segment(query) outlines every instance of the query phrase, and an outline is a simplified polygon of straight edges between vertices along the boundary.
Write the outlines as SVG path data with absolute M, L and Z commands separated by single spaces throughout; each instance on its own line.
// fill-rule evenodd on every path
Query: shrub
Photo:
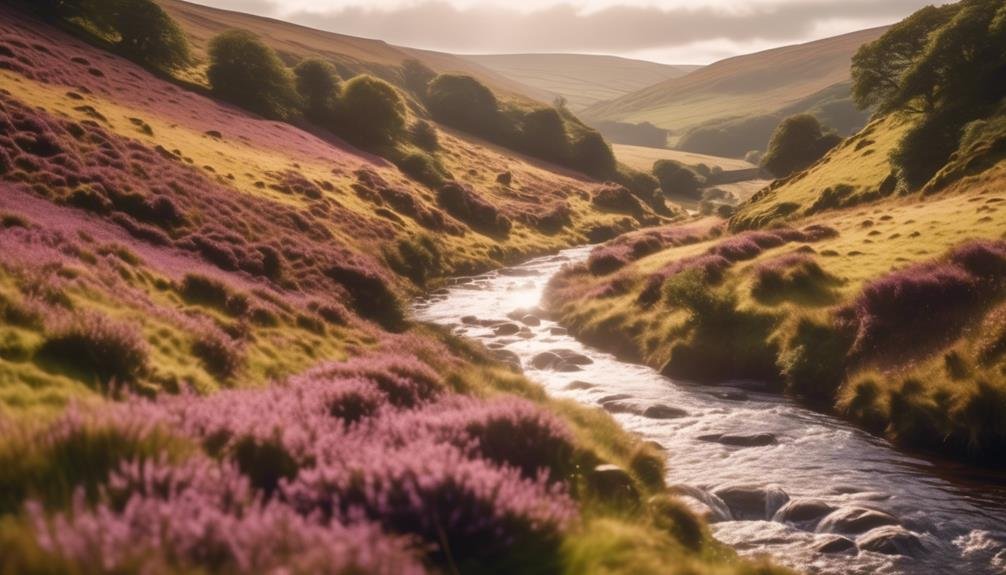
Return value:
M 435 151 L 439 148 L 439 136 L 437 130 L 431 123 L 424 120 L 418 120 L 411 125 L 409 129 L 410 136 L 412 143 L 421 148 L 430 152 Z
M 243 364 L 243 354 L 240 344 L 218 328 L 212 327 L 201 330 L 192 346 L 192 352 L 202 363 L 207 372 L 221 380 L 227 380 L 234 376 Z
M 773 134 L 767 151 L 761 164 L 777 177 L 782 178 L 803 170 L 809 167 L 820 159 L 840 142 L 841 138 L 834 134 L 825 132 L 817 118 L 809 114 L 800 114 L 783 120 Z
M 569 144 L 564 121 L 558 111 L 554 108 L 539 108 L 529 112 L 524 116 L 519 137 L 519 147 L 522 151 L 539 158 L 558 163 L 566 161 L 569 154 Z
M 825 303 L 830 301 L 829 285 L 836 279 L 822 269 L 812 256 L 805 253 L 791 253 L 759 263 L 755 268 L 752 293 L 762 301 L 771 302 L 783 299 L 794 299 L 811 304 Z
M 789 338 L 785 341 L 778 361 L 780 369 L 786 381 L 787 390 L 795 394 L 827 406 L 832 404 L 835 394 L 844 380 L 848 362 L 847 357 L 852 344 L 852 335 L 848 330 L 836 329 L 833 325 L 817 322 L 807 318 L 802 318 Z
M 183 67 L 189 64 L 191 58 L 187 39 L 185 33 L 171 17 L 153 0 L 113 0 L 99 5 L 107 5 L 107 11 L 97 15 L 96 20 L 107 22 L 118 36 L 117 48 L 129 57 L 149 66 L 169 70 Z
M 600 133 L 590 129 L 574 140 L 571 147 L 570 160 L 570 167 L 592 176 L 603 178 L 614 173 L 618 164 L 611 149 Z
M 340 134 L 353 143 L 367 147 L 393 145 L 403 134 L 406 123 L 406 110 L 404 102 L 396 89 L 386 82 L 368 75 L 360 75 L 349 80 L 345 85 L 339 102 Z
M 704 184 L 703 179 L 696 172 L 679 162 L 672 160 L 659 160 L 654 163 L 652 171 L 659 183 L 661 188 L 665 194 L 674 194 L 697 199 L 701 197 L 700 190 Z
M 375 320 L 387 329 L 397 329 L 401 327 L 405 317 L 400 301 L 384 277 L 376 271 L 355 266 L 335 264 L 327 268 L 326 275 L 343 286 L 353 299 L 355 310 L 363 316 Z
M 403 238 L 398 241 L 396 248 L 397 253 L 389 254 L 389 265 L 397 272 L 407 277 L 417 285 L 423 286 L 429 277 L 436 276 L 441 269 L 442 263 L 441 254 L 434 238 L 427 234 L 421 234 L 415 237 Z
M 291 76 L 275 52 L 252 33 L 244 30 L 231 30 L 222 33 L 212 39 L 209 45 L 210 64 L 206 74 L 214 94 L 237 105 L 272 119 L 287 119 L 295 115 L 300 103 Z
M 597 189 L 594 193 L 592 199 L 592 203 L 597 206 L 602 208 L 624 213 L 639 215 L 644 212 L 643 208 L 639 201 L 628 189 L 623 186 L 612 184 L 607 184 Z
M 436 72 L 420 61 L 413 58 L 403 60 L 401 68 L 404 86 L 422 99 L 426 97 L 428 85 L 436 76 Z
M 492 139 L 499 136 L 501 121 L 499 103 L 491 90 L 471 76 L 454 74 L 442 74 L 430 81 L 427 92 L 427 105 L 434 118 L 439 122 L 487 138 Z
M 433 156 L 425 152 L 415 151 L 406 154 L 395 163 L 401 171 L 413 179 L 432 188 L 436 188 L 444 184 L 450 175 L 438 160 Z
M 92 312 L 79 315 L 53 331 L 38 351 L 37 357 L 69 369 L 73 375 L 93 382 L 103 389 L 114 383 L 132 383 L 146 370 L 148 358 L 148 348 L 140 330 L 131 325 L 114 321 L 102 314 Z
M 205 305 L 216 308 L 222 311 L 240 311 L 242 307 L 241 303 L 242 297 L 236 296 L 231 288 L 222 281 L 199 274 L 190 273 L 185 275 L 179 288 L 182 296 L 191 303 Z
M 340 93 L 340 87 L 337 74 L 333 66 L 325 61 L 317 59 L 305 59 L 294 70 L 297 91 L 304 105 L 305 115 L 308 119 L 327 127 L 331 127 L 334 117 L 336 106 Z
M 896 149 L 891 154 L 891 160 L 898 169 L 901 179 L 912 189 L 922 188 L 946 164 L 952 154 L 957 150 L 964 124 L 951 113 L 934 113 L 926 116 L 904 134 Z
M 468 186 L 457 182 L 449 182 L 440 188 L 437 195 L 437 203 L 453 216 L 477 230 L 494 235 L 504 236 L 509 233 L 512 225 L 511 221 L 498 211 L 496 207 L 481 197 Z

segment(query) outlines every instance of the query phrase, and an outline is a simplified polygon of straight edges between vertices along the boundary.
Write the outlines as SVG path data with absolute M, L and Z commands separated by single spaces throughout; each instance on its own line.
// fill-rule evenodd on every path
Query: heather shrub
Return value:
M 512 227 L 511 221 L 492 204 L 480 196 L 467 185 L 456 182 L 448 182 L 439 189 L 437 195 L 437 201 L 448 213 L 477 230 L 491 235 L 506 236 Z
M 413 179 L 431 188 L 436 188 L 443 185 L 451 176 L 437 158 L 427 153 L 420 151 L 414 151 L 406 154 L 395 163 L 401 171 Z
M 76 316 L 53 329 L 36 354 L 36 359 L 66 370 L 72 375 L 105 390 L 118 383 L 127 384 L 134 382 L 146 371 L 148 359 L 148 348 L 141 332 L 135 326 L 115 321 L 97 312 L 87 312 Z
M 333 264 L 326 270 L 326 274 L 345 288 L 352 298 L 355 310 L 363 316 L 376 321 L 386 328 L 391 329 L 400 329 L 405 319 L 405 315 L 398 297 L 386 279 L 375 270 L 337 264 Z
M 434 238 L 426 233 L 418 236 L 400 239 L 397 243 L 395 252 L 391 252 L 386 256 L 389 266 L 397 272 L 407 277 L 417 285 L 424 285 L 429 277 L 437 275 L 442 269 L 442 256 Z
M 201 330 L 192 345 L 192 352 L 201 362 L 206 371 L 220 380 L 227 380 L 233 377 L 242 367 L 244 360 L 242 345 L 217 327 L 206 327 Z
M 493 139 L 499 136 L 501 127 L 501 118 L 499 104 L 493 92 L 483 84 L 471 76 L 455 74 L 440 74 L 428 83 L 426 100 L 429 111 L 438 122 L 487 138 Z
M 360 378 L 373 382 L 381 392 L 385 394 L 391 404 L 400 407 L 415 407 L 433 399 L 442 392 L 444 385 L 440 377 L 427 366 L 416 359 L 404 356 L 380 355 L 354 359 L 343 363 L 327 364 L 305 373 L 303 377 L 309 379 Z
M 252 33 L 244 30 L 229 30 L 213 38 L 208 47 L 210 62 L 207 74 L 211 89 L 220 97 L 242 107 L 272 119 L 286 119 L 296 115 L 300 102 L 291 76 L 275 52 Z
M 303 103 L 305 116 L 310 120 L 323 126 L 330 127 L 333 121 L 338 99 L 340 95 L 340 87 L 338 77 L 334 67 L 326 61 L 312 58 L 303 61 L 294 68 L 294 74 L 296 81 L 296 88 Z
M 439 137 L 437 129 L 431 123 L 424 120 L 418 120 L 409 127 L 409 131 L 411 142 L 420 148 L 429 152 L 436 151 L 439 147 Z
M 829 286 L 837 280 L 823 270 L 813 257 L 805 253 L 791 253 L 759 263 L 754 270 L 754 280 L 752 286 L 752 294 L 760 300 L 766 302 L 776 302 L 784 300 L 794 300 L 811 305 L 826 303 L 834 299 Z
M 240 314 L 247 308 L 247 296 L 235 293 L 230 286 L 219 280 L 199 274 L 189 273 L 184 276 L 179 289 L 180 293 L 187 302 L 208 306 L 231 313 Z
M 610 245 L 596 248 L 591 252 L 588 258 L 587 263 L 588 270 L 595 276 L 599 276 L 611 274 L 629 264 L 629 247 L 622 245 Z
M 406 110 L 404 102 L 396 89 L 386 82 L 368 75 L 360 75 L 351 79 L 344 85 L 339 102 L 339 134 L 354 144 L 366 147 L 381 147 L 393 144 L 404 134 L 406 123 Z

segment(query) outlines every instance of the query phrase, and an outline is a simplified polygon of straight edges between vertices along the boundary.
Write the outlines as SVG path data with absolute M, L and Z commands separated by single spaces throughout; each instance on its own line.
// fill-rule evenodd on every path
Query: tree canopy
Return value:
M 253 34 L 244 30 L 229 30 L 213 38 L 209 46 L 210 65 L 207 74 L 212 90 L 222 98 L 272 119 L 287 119 L 297 114 L 300 102 L 290 74 L 274 51 Z
M 407 118 L 405 103 L 395 88 L 386 82 L 368 75 L 360 75 L 348 81 L 345 85 L 339 103 L 340 128 L 339 133 L 354 143 L 367 147 L 379 146 L 393 144 L 404 132 Z
M 340 91 L 339 81 L 335 68 L 328 62 L 313 58 L 302 61 L 294 70 L 297 91 L 302 100 L 306 117 L 314 122 L 326 125 L 332 121 Z
M 763 160 L 763 166 L 778 178 L 786 177 L 796 172 L 806 169 L 821 158 L 842 140 L 838 135 L 825 131 L 815 116 L 808 114 L 801 114 L 784 119 L 774 132 Z

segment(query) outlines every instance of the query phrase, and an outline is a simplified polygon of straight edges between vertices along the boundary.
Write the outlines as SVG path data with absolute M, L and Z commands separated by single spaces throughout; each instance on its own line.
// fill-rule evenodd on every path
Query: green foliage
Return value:
M 220 97 L 244 108 L 272 119 L 288 119 L 296 115 L 300 106 L 299 98 L 290 74 L 274 51 L 253 34 L 244 30 L 231 30 L 222 33 L 211 40 L 209 47 L 210 64 L 207 75 L 212 90 Z
M 431 123 L 424 120 L 418 120 L 409 127 L 410 138 L 413 144 L 427 151 L 436 151 L 439 147 L 439 136 L 436 128 Z
M 652 170 L 653 174 L 657 179 L 661 188 L 665 194 L 674 194 L 699 199 L 701 189 L 705 183 L 702 177 L 690 168 L 675 160 L 664 159 L 655 162 Z
M 962 120 L 952 117 L 959 114 L 952 112 L 934 112 L 924 117 L 904 135 L 898 147 L 891 153 L 891 160 L 898 167 L 901 179 L 912 189 L 920 188 L 936 174 L 958 148 L 962 130 Z
M 339 80 L 334 67 L 328 62 L 317 59 L 308 59 L 301 62 L 294 70 L 296 81 L 296 88 L 303 102 L 305 115 L 309 120 L 328 127 L 333 120 L 340 91 Z
M 911 65 L 927 46 L 931 35 L 950 20 L 960 9 L 960 4 L 949 4 L 941 7 L 927 6 L 892 27 L 879 40 L 863 45 L 858 51 L 852 61 L 853 95 L 858 106 L 863 109 L 874 108 L 889 109 L 893 98 L 899 92 L 903 77 Z
M 520 142 L 519 146 L 522 151 L 545 160 L 561 163 L 567 160 L 569 152 L 569 143 L 563 118 L 555 108 L 538 108 L 526 114 L 523 119 L 523 123 L 519 138 Z
M 492 139 L 499 134 L 501 120 L 499 103 L 491 90 L 472 76 L 453 74 L 442 74 L 430 81 L 427 92 L 427 105 L 434 118 L 441 123 L 484 137 Z
M 403 61 L 401 68 L 404 87 L 421 98 L 425 98 L 429 83 L 437 76 L 436 72 L 420 61 L 416 59 L 411 58 Z
M 427 234 L 422 234 L 416 237 L 404 238 L 399 240 L 394 251 L 387 253 L 386 258 L 390 266 L 398 273 L 407 277 L 418 286 L 424 286 L 429 278 L 437 276 L 442 270 L 442 257 L 435 239 Z
M 816 117 L 808 114 L 800 114 L 786 119 L 778 126 L 771 139 L 768 150 L 763 159 L 763 166 L 777 177 L 782 178 L 807 168 L 820 159 L 840 142 L 841 138 L 832 133 L 825 133 Z
M 108 10 L 99 17 L 106 20 L 118 36 L 117 48 L 127 56 L 148 66 L 169 70 L 183 67 L 189 64 L 191 58 L 187 39 L 185 34 L 175 21 L 153 0 L 114 0 L 95 4 Z
M 437 188 L 445 183 L 451 176 L 437 158 L 427 153 L 419 151 L 415 151 L 406 154 L 395 163 L 403 173 L 431 188 Z
M 339 122 L 341 126 L 339 133 L 355 144 L 367 147 L 377 147 L 391 145 L 398 141 L 403 134 L 406 126 L 406 108 L 403 100 L 396 89 L 386 82 L 368 75 L 361 75 L 351 79 L 345 84 L 342 96 L 339 101 Z
M 604 178 L 614 173 L 617 167 L 617 162 L 611 148 L 605 141 L 602 135 L 598 131 L 591 130 L 585 132 L 571 144 L 571 152 L 570 167 L 592 176 Z

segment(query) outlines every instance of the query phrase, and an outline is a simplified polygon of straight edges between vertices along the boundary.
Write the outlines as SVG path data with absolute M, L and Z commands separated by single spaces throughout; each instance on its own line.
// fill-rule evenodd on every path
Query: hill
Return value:
M 604 55 L 554 54 L 506 54 L 502 55 L 467 55 L 463 57 L 523 85 L 530 86 L 566 100 L 571 110 L 578 112 L 600 102 L 612 100 L 667 80 L 684 76 L 701 66 L 668 65 L 645 61 Z
M 835 86 L 848 86 L 851 57 L 860 46 L 879 37 L 886 28 L 876 28 L 799 45 L 789 46 L 720 61 L 680 78 L 671 79 L 613 100 L 596 104 L 584 110 L 582 116 L 594 125 L 603 122 L 639 123 L 648 122 L 672 132 L 672 143 L 676 143 L 691 130 L 702 127 L 731 127 L 743 122 L 758 123 L 758 118 L 771 117 L 758 125 L 759 134 L 764 132 L 763 124 L 775 127 L 777 114 L 811 110 L 834 99 Z M 717 155 L 741 156 L 753 147 L 738 153 L 721 144 L 716 150 L 710 147 L 689 149 Z M 727 142 L 736 137 L 732 131 L 722 141 Z M 847 88 L 842 88 L 843 96 L 848 100 Z
M 244 13 L 213 8 L 180 0 L 157 0 L 164 8 L 184 29 L 190 40 L 195 57 L 204 64 L 194 69 L 195 79 L 201 82 L 200 74 L 205 70 L 205 50 L 212 37 L 228 29 L 242 29 L 251 31 L 262 38 L 280 54 L 289 64 L 306 56 L 320 57 L 333 62 L 344 78 L 366 72 L 401 86 L 402 80 L 399 68 L 406 59 L 417 59 L 438 73 L 456 72 L 472 75 L 500 93 L 513 97 L 528 98 L 548 103 L 553 96 L 547 91 L 518 82 L 467 59 L 446 53 L 395 46 L 379 40 L 361 38 L 319 30 L 278 20 Z

